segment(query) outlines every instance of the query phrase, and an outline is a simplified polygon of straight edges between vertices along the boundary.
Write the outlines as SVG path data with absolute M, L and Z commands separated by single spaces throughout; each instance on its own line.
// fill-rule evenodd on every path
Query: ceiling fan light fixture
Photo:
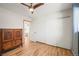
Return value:
M 32 8 L 30 8 L 30 11 L 33 12 L 35 10 Z

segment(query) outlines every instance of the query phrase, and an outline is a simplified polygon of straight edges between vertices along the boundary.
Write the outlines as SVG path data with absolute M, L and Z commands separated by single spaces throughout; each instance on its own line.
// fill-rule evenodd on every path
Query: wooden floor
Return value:
M 29 44 L 28 48 L 24 47 L 18 47 L 18 48 L 4 54 L 2 55 L 5 56 L 72 56 L 73 55 L 71 51 L 66 49 L 61 48 L 49 45 L 38 42 L 30 42 L 30 46 Z

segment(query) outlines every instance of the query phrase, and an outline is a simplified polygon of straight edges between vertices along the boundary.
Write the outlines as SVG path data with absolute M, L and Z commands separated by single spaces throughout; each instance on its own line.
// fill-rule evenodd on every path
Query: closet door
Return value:
M 15 45 L 16 46 L 23 44 L 22 43 L 22 30 L 20 29 L 15 29 L 14 32 L 14 39 L 15 43 L 14 41 Z
M 2 39 L 3 37 L 2 41 L 2 45 L 3 43 L 2 48 L 4 50 L 8 50 L 13 48 L 13 30 L 11 29 L 4 29 L 2 35 L 3 33 Z

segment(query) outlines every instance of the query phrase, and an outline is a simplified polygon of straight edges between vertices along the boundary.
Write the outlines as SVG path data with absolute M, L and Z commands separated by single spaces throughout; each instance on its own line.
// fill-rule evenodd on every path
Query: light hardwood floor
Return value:
M 19 47 L 11 51 L 4 54 L 2 55 L 5 56 L 72 56 L 73 55 L 71 51 L 67 49 L 62 48 L 54 46 L 53 46 L 46 44 L 38 42 L 30 42 L 30 46 L 29 44 L 28 48 L 24 47 Z

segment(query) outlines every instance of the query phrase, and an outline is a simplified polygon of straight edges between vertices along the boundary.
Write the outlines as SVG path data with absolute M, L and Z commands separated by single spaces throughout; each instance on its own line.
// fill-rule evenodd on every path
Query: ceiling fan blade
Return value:
M 30 7 L 30 6 L 24 3 L 20 3 L 23 5 L 28 7 L 29 9 Z
M 33 6 L 34 10 L 35 9 L 41 6 L 42 5 L 44 5 L 44 3 L 39 3 Z

